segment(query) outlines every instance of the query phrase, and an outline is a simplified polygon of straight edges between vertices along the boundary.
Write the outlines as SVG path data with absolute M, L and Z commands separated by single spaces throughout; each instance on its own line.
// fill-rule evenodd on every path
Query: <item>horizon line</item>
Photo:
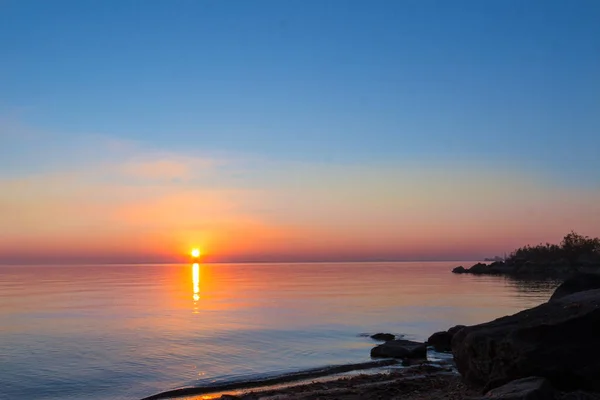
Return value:
M 236 265 L 261 264 L 338 264 L 342 263 L 347 264 L 376 263 L 409 263 L 422 262 L 426 263 L 441 262 L 481 262 L 485 260 L 481 259 L 472 259 L 422 260 L 374 260 L 330 261 L 320 261 L 316 260 L 310 261 L 245 261 L 229 262 L 223 261 L 201 262 L 196 261 L 184 262 L 107 262 L 85 263 L 72 262 L 54 263 L 6 263 L 0 262 L 0 267 L 19 266 L 86 266 L 139 266 L 143 265 L 152 266 L 177 265 L 191 265 L 195 264 L 208 265 L 231 264 Z

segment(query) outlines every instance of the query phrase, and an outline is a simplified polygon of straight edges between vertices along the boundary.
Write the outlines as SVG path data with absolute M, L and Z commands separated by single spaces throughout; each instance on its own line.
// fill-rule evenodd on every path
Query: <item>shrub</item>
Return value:
M 538 263 L 547 263 L 563 259 L 567 260 L 573 266 L 581 256 L 593 253 L 600 253 L 600 239 L 580 235 L 572 231 L 564 237 L 559 245 L 549 243 L 532 246 L 528 245 L 517 249 L 511 253 L 507 260 L 510 263 L 518 263 L 530 261 Z

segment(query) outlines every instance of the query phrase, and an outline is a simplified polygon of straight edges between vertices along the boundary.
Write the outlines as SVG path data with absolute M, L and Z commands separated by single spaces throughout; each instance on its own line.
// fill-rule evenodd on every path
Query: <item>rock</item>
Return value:
M 451 328 L 447 331 L 437 332 L 430 336 L 426 343 L 428 345 L 433 347 L 435 351 L 440 352 L 451 352 L 451 345 L 452 337 L 460 330 L 466 326 L 462 325 L 458 325 Z
M 511 259 L 510 263 L 502 261 L 496 261 L 489 264 L 482 263 L 478 263 L 467 269 L 461 266 L 454 268 L 451 272 L 460 274 L 467 273 L 478 275 L 495 275 L 538 276 L 548 276 L 552 277 L 561 276 L 565 276 L 577 270 L 570 266 L 566 259 L 560 259 L 553 261 L 540 263 L 535 261 L 519 259 Z M 585 265 L 590 265 L 589 270 L 600 273 L 600 263 L 597 268 L 590 264 Z
M 452 336 L 449 332 L 445 331 L 440 331 L 442 332 L 437 332 L 431 335 L 428 339 L 426 343 L 434 348 L 435 351 L 442 352 L 450 352 L 452 348 L 451 347 Z
M 400 358 L 426 358 L 427 348 L 426 344 L 407 340 L 393 340 L 377 346 L 371 350 L 371 357 Z
M 376 333 L 378 334 L 371 335 L 370 338 L 380 341 L 390 341 L 395 339 L 395 335 L 388 333 Z
M 458 332 L 467 326 L 463 325 L 456 325 L 448 330 L 448 333 L 452 335 L 453 336 Z
M 510 382 L 497 388 L 488 391 L 482 399 L 515 400 L 553 400 L 555 396 L 555 391 L 554 389 L 547 379 L 539 377 L 529 377 Z
M 555 291 L 549 301 L 553 301 L 575 293 L 589 290 L 600 289 L 600 275 L 596 274 L 582 273 L 578 273 L 565 280 Z
M 478 263 L 469 268 L 468 272 L 472 274 L 486 274 L 490 272 L 490 270 L 487 264 L 483 263 Z
M 600 335 L 600 289 L 576 293 L 527 310 L 483 324 L 463 328 L 455 334 L 452 340 L 452 350 L 457 367 L 466 383 L 472 386 L 487 386 L 493 388 L 513 380 L 533 376 L 546 377 L 554 387 L 563 390 L 600 390 L 600 347 L 597 342 Z
M 506 264 L 502 261 L 495 261 L 488 265 L 492 268 L 497 267 L 502 267 Z

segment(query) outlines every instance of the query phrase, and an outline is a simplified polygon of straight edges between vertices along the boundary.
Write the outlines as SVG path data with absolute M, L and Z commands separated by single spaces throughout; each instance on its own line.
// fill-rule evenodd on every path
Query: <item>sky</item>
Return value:
M 521 245 L 559 241 L 571 229 L 588 236 L 600 236 L 600 3 L 594 0 L 558 1 L 301 0 L 52 1 L 4 0 L 0 4 L 0 263 L 182 262 L 192 248 L 200 248 L 207 262 L 282 261 L 461 260 L 501 255 Z

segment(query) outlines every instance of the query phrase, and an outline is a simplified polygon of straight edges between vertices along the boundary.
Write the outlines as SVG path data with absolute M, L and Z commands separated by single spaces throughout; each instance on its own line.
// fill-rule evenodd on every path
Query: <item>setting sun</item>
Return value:
M 201 254 L 199 249 L 193 249 L 191 252 L 192 257 L 196 258 L 200 256 L 200 254 Z

